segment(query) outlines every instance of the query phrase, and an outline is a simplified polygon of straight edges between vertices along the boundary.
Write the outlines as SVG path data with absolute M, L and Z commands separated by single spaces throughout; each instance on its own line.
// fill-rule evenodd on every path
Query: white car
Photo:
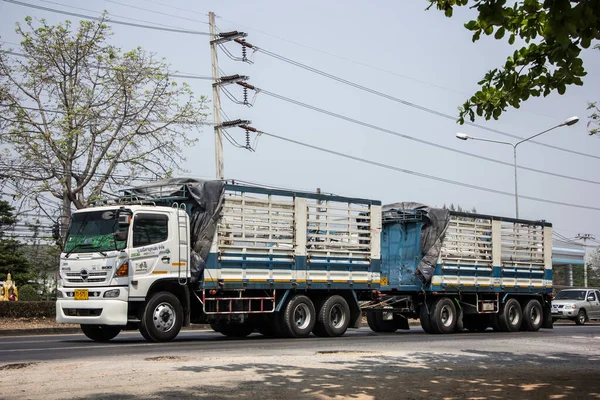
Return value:
M 600 319 L 600 289 L 569 289 L 563 290 L 553 299 L 551 313 L 553 321 L 560 319 L 569 319 L 575 321 L 577 325 L 582 325 L 586 322 L 592 319 Z

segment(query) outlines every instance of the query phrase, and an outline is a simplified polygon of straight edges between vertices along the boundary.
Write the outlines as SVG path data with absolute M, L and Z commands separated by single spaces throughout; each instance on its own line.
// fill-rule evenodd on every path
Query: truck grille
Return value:
M 66 281 L 70 283 L 99 283 L 106 282 L 108 277 L 109 271 L 102 271 L 98 272 L 91 272 L 84 274 L 81 272 L 68 272 L 65 277 Z
M 102 309 L 83 309 L 67 308 L 63 308 L 64 315 L 71 316 L 96 317 L 101 315 L 102 313 Z

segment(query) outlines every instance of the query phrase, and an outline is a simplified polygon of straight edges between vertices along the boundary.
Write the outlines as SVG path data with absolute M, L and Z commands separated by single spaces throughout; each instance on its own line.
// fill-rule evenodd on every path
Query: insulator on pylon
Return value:
M 242 61 L 247 61 L 247 53 L 246 46 L 243 46 L 242 44 Z
M 247 89 L 245 86 L 243 89 L 243 101 L 244 105 L 248 105 L 248 94 Z
M 244 131 L 246 132 L 246 149 L 251 150 L 250 139 L 250 134 L 248 130 Z

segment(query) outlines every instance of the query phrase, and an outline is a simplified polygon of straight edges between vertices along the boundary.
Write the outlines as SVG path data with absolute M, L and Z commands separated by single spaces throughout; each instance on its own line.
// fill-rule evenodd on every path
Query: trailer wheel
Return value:
M 380 333 L 390 333 L 394 332 L 398 329 L 397 322 L 393 320 L 383 320 L 383 312 L 368 312 L 367 315 L 367 321 L 368 325 L 372 331 Z
M 107 342 L 111 340 L 117 336 L 121 331 L 123 327 L 117 326 L 101 325 L 97 325 L 81 324 L 80 326 L 85 336 L 97 342 Z
M 419 318 L 422 329 L 427 333 L 430 334 L 434 333 L 434 332 L 431 325 L 429 309 L 430 311 L 431 305 L 432 304 L 427 303 L 423 303 L 420 308 L 420 314 Z
M 430 322 L 433 333 L 452 333 L 456 327 L 457 315 L 456 308 L 452 299 L 445 297 L 439 299 L 434 302 L 430 312 Z
M 350 309 L 345 299 L 338 295 L 333 295 L 324 300 L 318 310 L 317 320 L 313 329 L 313 333 L 317 336 L 324 337 L 331 337 L 342 336 L 346 331 L 350 322 Z
M 147 340 L 158 342 L 164 342 L 172 340 L 177 336 L 182 326 L 183 320 L 183 312 L 181 304 L 178 298 L 172 294 L 167 292 L 160 292 L 153 295 L 147 303 L 142 316 L 140 326 L 140 331 Z
M 515 332 L 519 331 L 523 319 L 523 315 L 521 307 L 519 303 L 516 299 L 512 298 L 506 302 L 502 311 L 498 316 L 498 324 L 501 332 Z
M 313 330 L 316 320 L 316 315 L 315 308 L 312 302 L 307 296 L 301 295 L 295 295 L 285 306 L 284 312 L 281 315 L 281 330 L 284 336 L 299 338 L 308 337 Z
M 523 310 L 523 323 L 525 330 L 532 331 L 538 331 L 541 327 L 543 323 L 543 310 L 541 305 L 538 300 L 533 299 L 527 302 Z

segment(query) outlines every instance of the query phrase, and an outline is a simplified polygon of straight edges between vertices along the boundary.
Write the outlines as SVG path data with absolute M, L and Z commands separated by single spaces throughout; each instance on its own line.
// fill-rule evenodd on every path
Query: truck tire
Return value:
M 456 308 L 452 299 L 445 297 L 436 300 L 433 304 L 430 311 L 430 322 L 433 333 L 441 334 L 452 333 L 455 329 L 457 318 L 457 313 Z
M 317 316 L 317 320 L 313 329 L 313 333 L 317 336 L 322 337 L 331 337 L 342 336 L 346 331 L 350 322 L 350 309 L 345 299 L 338 295 L 334 295 L 326 298 L 320 305 Z
M 532 299 L 527 302 L 523 310 L 523 325 L 525 330 L 534 332 L 540 329 L 543 323 L 543 310 L 541 305 L 538 300 Z
M 519 303 L 516 299 L 512 298 L 506 302 L 502 311 L 498 316 L 498 324 L 501 332 L 515 332 L 519 331 L 523 319 L 523 315 L 521 307 Z
M 430 334 L 434 333 L 434 332 L 431 326 L 430 315 L 429 311 L 431 307 L 431 305 L 427 303 L 423 303 L 420 308 L 420 314 L 419 318 L 422 329 L 427 333 Z
M 101 325 L 97 325 L 81 324 L 80 326 L 85 336 L 97 342 L 107 342 L 111 340 L 117 336 L 121 331 L 123 327 L 117 326 Z
M 288 337 L 301 338 L 308 337 L 313 330 L 316 320 L 316 315 L 315 308 L 312 302 L 307 296 L 301 295 L 296 295 L 286 304 L 283 312 L 281 315 L 280 325 L 283 336 Z
M 169 292 L 158 292 L 152 296 L 145 306 L 140 325 L 140 331 L 145 338 L 155 342 L 165 342 L 173 340 L 178 334 L 182 326 L 183 320 L 183 312 L 181 304 L 178 298 Z
M 367 321 L 368 325 L 372 331 L 380 333 L 390 333 L 394 332 L 398 329 L 396 321 L 392 320 L 383 320 L 383 312 L 368 312 L 367 315 Z
M 586 323 L 587 319 L 587 315 L 585 310 L 584 309 L 580 309 L 575 320 L 575 323 L 578 325 L 583 325 Z

